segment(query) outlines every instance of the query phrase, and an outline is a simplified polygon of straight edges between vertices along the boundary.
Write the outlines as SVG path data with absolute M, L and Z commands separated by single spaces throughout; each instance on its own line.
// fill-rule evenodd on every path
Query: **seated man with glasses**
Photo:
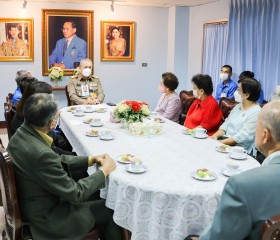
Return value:
M 52 147 L 53 139 L 46 134 L 56 126 L 58 115 L 58 106 L 52 94 L 41 93 L 37 93 L 28 98 L 24 107 L 24 122 L 18 129 L 10 141 L 7 149 L 12 158 L 15 172 L 17 192 L 20 206 L 22 219 L 29 222 L 33 239 L 47 240 L 52 239 L 83 239 L 92 230 L 95 225 L 99 225 L 101 232 L 100 239 L 121 240 L 121 234 L 120 227 L 115 224 L 112 218 L 113 211 L 105 206 L 105 200 L 96 200 L 96 192 L 105 185 L 106 177 L 116 168 L 116 164 L 112 158 L 107 154 L 87 156 L 59 155 L 53 151 Z M 86 170 L 94 164 L 98 164 L 102 166 L 94 173 L 76 182 L 71 177 L 68 171 L 75 170 Z
M 80 62 L 81 59 L 87 57 L 87 42 L 80 38 L 75 34 L 77 30 L 75 22 L 69 21 L 64 23 L 62 30 L 64 37 L 56 42 L 56 44 L 55 49 L 54 49 L 49 57 L 49 67 L 53 67 L 53 66 L 62 68 L 63 69 L 73 69 L 74 67 L 74 62 Z

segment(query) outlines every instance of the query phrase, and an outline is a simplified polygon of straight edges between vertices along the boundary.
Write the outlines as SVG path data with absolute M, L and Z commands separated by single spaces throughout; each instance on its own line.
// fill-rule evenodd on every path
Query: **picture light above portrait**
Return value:
M 27 6 L 27 0 L 24 0 L 22 7 L 22 10 L 25 10 Z

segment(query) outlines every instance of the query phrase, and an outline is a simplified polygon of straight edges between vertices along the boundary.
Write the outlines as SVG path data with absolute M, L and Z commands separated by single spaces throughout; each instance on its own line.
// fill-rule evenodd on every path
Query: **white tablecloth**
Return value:
M 133 240 L 181 240 L 190 234 L 201 234 L 211 223 L 220 198 L 221 193 L 228 178 L 221 173 L 221 169 L 225 166 L 226 161 L 230 159 L 227 154 L 218 152 L 215 148 L 219 143 L 209 138 L 205 139 L 197 139 L 182 133 L 183 127 L 168 120 L 163 123 L 163 134 L 151 137 L 139 136 L 133 136 L 126 129 L 122 129 L 119 124 L 109 122 L 110 108 L 104 104 L 107 108 L 107 113 L 88 113 L 83 117 L 75 117 L 71 112 L 67 112 L 65 107 L 61 114 L 60 126 L 78 155 L 91 155 L 108 153 L 115 159 L 123 153 L 130 153 L 142 159 L 148 170 L 142 174 L 131 174 L 125 170 L 126 165 L 118 163 L 115 171 L 111 173 L 107 186 L 102 192 L 103 197 L 106 198 L 106 206 L 114 210 L 114 221 L 119 225 L 131 231 Z M 99 130 L 111 130 L 116 139 L 110 141 L 103 141 L 96 137 L 85 137 L 85 132 L 93 128 L 82 122 L 86 117 L 101 118 L 104 123 L 104 127 L 94 129 Z M 216 173 L 218 178 L 213 181 L 200 181 L 193 178 L 190 174 L 200 168 L 206 168 Z M 248 159 L 239 161 L 242 171 L 259 166 L 258 162 L 249 156 Z

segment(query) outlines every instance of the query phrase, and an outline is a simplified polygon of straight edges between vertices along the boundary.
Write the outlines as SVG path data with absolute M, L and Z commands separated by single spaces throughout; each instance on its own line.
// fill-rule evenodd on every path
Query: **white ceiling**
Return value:
M 196 6 L 205 4 L 218 1 L 220 0 L 114 0 L 116 6 L 117 5 L 138 6 L 162 7 L 185 6 Z M 58 2 L 73 3 L 89 3 L 108 4 L 112 4 L 112 0 L 27 0 L 27 2 L 55 2 L 60 1 Z M 23 0 L 11 0 L 14 1 L 25 1 Z M 10 0 L 1 0 L 4 1 L 12 1 Z

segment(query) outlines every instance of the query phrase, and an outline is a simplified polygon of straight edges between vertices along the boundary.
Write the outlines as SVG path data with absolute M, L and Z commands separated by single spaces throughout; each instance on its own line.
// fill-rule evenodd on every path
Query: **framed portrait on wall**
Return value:
M 117 21 L 101 21 L 101 61 L 134 61 L 134 40 L 135 26 L 135 22 Z
M 29 18 L 0 18 L 0 62 L 29 62 L 34 61 L 34 53 L 33 30 L 33 19 Z
M 75 69 L 79 64 L 80 60 L 84 58 L 90 58 L 93 62 L 93 35 L 94 31 L 93 20 L 93 11 L 83 10 L 69 10 L 47 9 L 42 9 L 42 71 L 44 76 L 48 75 L 48 72 L 51 67 L 56 66 L 61 67 L 64 71 L 64 75 L 72 75 Z

